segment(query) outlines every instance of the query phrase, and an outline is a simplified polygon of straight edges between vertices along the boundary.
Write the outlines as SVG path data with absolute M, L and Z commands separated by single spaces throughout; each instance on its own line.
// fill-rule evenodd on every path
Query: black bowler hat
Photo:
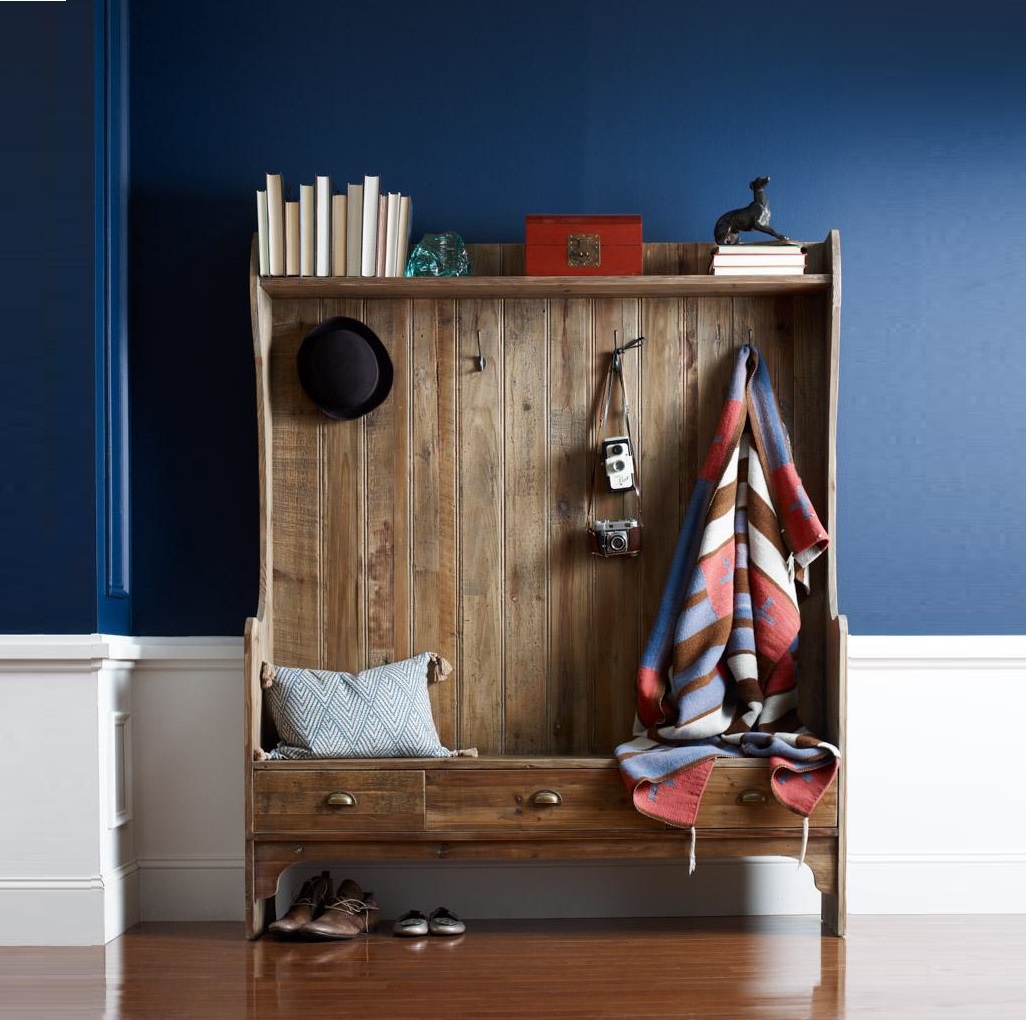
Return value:
M 379 338 L 367 325 L 355 319 L 339 316 L 324 321 L 308 333 L 301 345 L 296 359 L 300 382 L 305 392 L 321 411 L 332 418 L 351 420 L 368 413 L 384 401 L 390 391 L 393 380 L 393 367 L 388 352 Z

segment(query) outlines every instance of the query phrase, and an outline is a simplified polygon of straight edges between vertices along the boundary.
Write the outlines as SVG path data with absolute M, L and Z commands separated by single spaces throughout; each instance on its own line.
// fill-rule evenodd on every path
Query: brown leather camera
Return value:
M 589 538 L 589 550 L 591 554 L 606 557 L 625 555 L 635 557 L 641 550 L 641 525 L 636 519 L 630 518 L 621 520 L 596 520 L 591 523 L 588 530 Z

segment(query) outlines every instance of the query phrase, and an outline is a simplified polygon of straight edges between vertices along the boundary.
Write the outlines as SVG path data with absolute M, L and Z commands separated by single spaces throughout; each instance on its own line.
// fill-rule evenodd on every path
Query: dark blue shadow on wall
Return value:
M 133 193 L 129 244 L 163 255 L 133 263 L 131 321 L 133 487 L 135 527 L 133 574 L 136 633 L 152 635 L 242 634 L 246 616 L 255 612 L 258 586 L 257 467 L 254 365 L 248 298 L 249 204 L 239 196 Z

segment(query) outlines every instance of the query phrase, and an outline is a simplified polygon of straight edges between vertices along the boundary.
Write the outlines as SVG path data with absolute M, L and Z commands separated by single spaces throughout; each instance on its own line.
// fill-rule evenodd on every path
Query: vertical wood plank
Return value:
M 643 551 L 640 556 L 591 557 L 593 662 L 591 702 L 593 706 L 591 752 L 610 755 L 617 744 L 630 737 L 635 709 L 635 680 L 642 642 L 640 599 Z M 620 345 L 640 335 L 639 302 L 631 299 L 593 299 L 593 312 L 592 391 L 597 393 L 606 374 L 616 332 Z M 640 407 L 640 380 L 645 353 L 642 347 L 624 356 L 624 377 L 633 436 L 639 450 L 645 445 Z M 602 491 L 601 478 L 595 508 L 596 518 L 619 519 L 636 516 L 635 496 Z M 623 401 L 617 385 L 614 390 L 604 435 L 593 434 L 592 450 L 601 443 L 602 438 L 623 433 Z
M 794 363 L 794 441 L 796 464 L 809 498 L 825 526 L 829 504 L 828 459 L 829 427 L 829 348 L 824 339 L 822 326 L 825 316 L 825 299 L 819 295 L 796 301 L 794 327 L 795 346 Z M 799 708 L 802 720 L 814 732 L 830 740 L 836 735 L 836 725 L 828 716 L 823 680 L 827 675 L 827 645 L 823 630 L 828 614 L 828 560 L 837 553 L 833 547 L 837 536 L 830 534 L 831 546 L 811 567 L 809 595 L 800 600 L 802 628 L 799 647 Z
M 256 394 L 259 513 L 259 545 L 260 549 L 258 598 L 254 621 L 259 627 L 254 630 L 254 640 L 259 641 L 262 658 L 273 663 L 273 585 L 270 578 L 273 565 L 273 536 L 271 532 L 273 504 L 273 426 L 271 410 L 270 355 L 273 331 L 272 301 L 263 291 L 259 281 L 258 254 L 255 243 L 251 255 L 250 284 L 251 318 L 254 346 Z
M 319 627 L 321 668 L 358 672 L 367 666 L 365 559 L 365 444 L 366 418 L 349 421 L 336 421 L 322 414 L 318 419 L 321 464 L 320 577 L 322 615 Z M 363 302 L 353 301 L 324 301 L 324 318 L 341 315 L 363 321 Z
M 826 526 L 832 538 L 832 544 L 826 555 L 826 611 L 828 634 L 837 635 L 836 654 L 828 653 L 829 668 L 824 696 L 827 723 L 826 732 L 834 737 L 834 742 L 846 753 L 847 686 L 846 673 L 847 620 L 838 614 L 836 569 L 837 565 L 837 534 L 836 493 L 837 486 L 836 463 L 837 410 L 840 363 L 840 306 L 842 290 L 842 271 L 839 232 L 831 229 L 822 247 L 823 269 L 831 274 L 831 282 L 820 327 L 827 354 L 828 403 L 826 453 L 826 485 L 827 489 Z M 840 819 L 839 857 L 846 844 L 845 809 L 846 765 L 842 765 Z M 839 909 L 842 922 L 844 907 L 842 888 Z M 844 876 L 843 862 L 839 862 L 840 877 Z
M 641 420 L 645 442 L 641 450 L 641 477 L 645 522 L 641 596 L 642 636 L 646 641 L 656 617 L 683 519 L 681 476 L 686 453 L 685 441 L 688 412 L 685 372 L 685 325 L 683 301 L 659 298 L 642 300 L 641 328 L 646 339 L 643 362 Z
M 705 275 L 708 271 L 709 259 L 712 245 L 700 242 L 649 243 L 644 246 L 644 267 L 643 271 L 645 275 Z
M 497 244 L 478 244 L 467 246 L 470 259 L 472 276 L 496 276 L 501 275 L 501 246 Z
M 366 466 L 363 490 L 366 510 L 366 591 L 367 663 L 373 666 L 411 656 L 410 498 L 410 357 L 412 314 L 409 300 L 367 301 L 365 320 L 389 351 L 393 367 L 393 386 L 390 396 L 366 417 Z
M 707 275 L 709 271 L 709 266 L 713 244 L 709 242 L 688 242 L 681 245 L 681 262 L 679 272 L 683 274 L 698 275 Z
M 459 685 L 459 740 L 462 746 L 476 746 L 481 754 L 499 754 L 503 747 L 503 563 L 505 523 L 503 491 L 505 374 L 502 329 L 502 304 L 500 300 L 460 301 L 457 315 L 460 424 L 458 439 L 459 531 L 459 646 L 456 680 Z M 477 369 L 477 340 L 479 331 L 485 359 L 485 370 Z
M 505 575 L 506 581 L 504 659 L 505 693 L 505 752 L 515 754 L 539 753 L 546 749 L 548 728 L 546 697 L 548 630 L 548 584 L 549 568 L 547 468 L 547 306 L 543 302 L 519 299 L 505 302 L 504 312 L 506 441 L 505 460 Z
M 679 490 L 681 514 L 678 526 L 682 524 L 694 487 L 701 461 L 697 423 L 699 411 L 699 346 L 698 341 L 699 327 L 698 300 L 685 299 L 683 308 L 684 328 L 684 358 L 682 388 L 682 414 L 685 418 L 685 428 L 682 446 L 679 476 Z
M 693 411 L 688 410 L 689 428 L 693 430 L 694 453 L 693 472 L 688 491 L 689 500 L 709 451 L 728 390 L 729 381 L 734 362 L 733 327 L 733 311 L 731 299 L 716 297 L 691 298 L 689 311 L 693 321 L 694 343 L 694 361 L 693 365 L 695 402 Z
M 525 249 L 523 244 L 503 244 L 501 248 L 501 264 L 499 276 L 523 276 L 525 272 Z
M 320 507 L 319 411 L 302 390 L 296 370 L 296 356 L 303 338 L 317 323 L 320 311 L 316 302 L 276 301 L 273 308 L 273 331 L 270 356 L 270 380 L 272 416 L 273 477 L 271 485 L 273 508 L 274 655 L 278 663 L 313 668 L 321 666 L 320 636 L 322 616 L 320 577 Z
M 830 273 L 831 280 L 827 299 L 824 303 L 824 317 L 821 324 L 823 343 L 829 350 L 828 397 L 829 414 L 827 422 L 828 438 L 826 449 L 827 502 L 826 511 L 826 524 L 829 532 L 836 537 L 837 524 L 836 509 L 836 449 L 837 415 L 840 361 L 840 307 L 842 291 L 842 270 L 839 232 L 831 229 L 821 248 L 824 271 Z M 836 572 L 837 562 L 836 548 L 828 552 L 828 609 L 831 620 L 838 615 Z M 844 713 L 833 709 L 843 708 L 844 689 L 831 692 L 832 714 L 843 726 Z M 840 705 L 834 699 L 834 695 L 840 698 Z
M 417 300 L 412 302 L 412 476 L 413 652 L 435 651 L 452 662 L 457 661 L 456 612 L 456 567 L 457 547 L 455 512 L 456 476 L 456 403 L 454 302 Z M 450 680 L 430 687 L 432 709 L 440 739 L 446 746 L 453 747 L 457 740 L 456 684 Z
M 579 299 L 550 301 L 549 367 L 549 421 L 548 432 L 550 487 L 550 629 L 548 673 L 552 753 L 581 753 L 588 749 L 592 655 L 590 568 L 585 525 L 587 494 L 595 457 L 589 442 L 593 392 L 586 364 L 591 328 L 590 302 Z
M 794 342 L 793 329 L 794 299 L 790 297 L 738 297 L 734 303 L 734 349 L 749 343 L 756 347 L 768 370 L 781 415 L 789 434 L 793 435 L 794 401 Z
M 643 250 L 643 275 L 671 275 L 679 273 L 679 245 L 668 243 L 645 244 Z

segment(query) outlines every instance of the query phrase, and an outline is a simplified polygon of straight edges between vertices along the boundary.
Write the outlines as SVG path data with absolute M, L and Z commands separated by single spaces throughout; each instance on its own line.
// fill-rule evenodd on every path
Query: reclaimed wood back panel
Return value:
M 768 364 L 806 488 L 825 522 L 831 494 L 828 294 L 818 293 L 757 296 L 481 298 L 275 299 L 273 310 L 269 379 L 274 659 L 280 663 L 354 671 L 428 650 L 440 652 L 456 666 L 453 678 L 432 688 L 433 708 L 443 744 L 505 755 L 608 754 L 632 732 L 635 668 L 658 606 L 688 499 L 713 435 L 737 348 L 751 340 Z M 585 522 L 588 487 L 596 443 L 595 406 L 616 333 L 622 342 L 644 334 L 646 345 L 623 359 L 644 497 L 643 553 L 637 558 L 597 558 L 587 553 Z M 318 322 L 340 313 L 364 320 L 388 347 L 395 369 L 392 394 L 378 409 L 355 422 L 333 421 L 320 413 L 300 388 L 294 364 L 301 340 Z M 819 561 L 803 614 L 801 658 L 804 717 L 816 729 L 825 726 L 824 670 L 828 568 Z M 646 273 L 703 273 L 709 245 L 646 245 Z M 523 258 L 519 245 L 475 248 L 475 273 L 515 274 Z M 633 513 L 633 498 L 599 492 L 597 516 L 615 518 Z M 606 435 L 620 431 L 619 396 Z M 823 254 L 813 245 L 810 268 L 822 272 Z M 487 367 L 478 370 L 479 342 Z

